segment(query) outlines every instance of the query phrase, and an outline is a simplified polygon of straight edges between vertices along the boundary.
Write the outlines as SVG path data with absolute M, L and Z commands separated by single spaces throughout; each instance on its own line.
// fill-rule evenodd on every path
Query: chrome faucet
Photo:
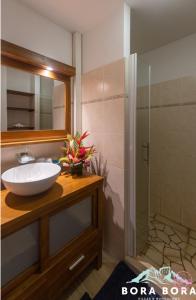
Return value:
M 25 164 L 35 161 L 35 157 L 33 157 L 30 153 L 26 152 L 23 152 L 16 154 L 17 161 L 21 164 Z

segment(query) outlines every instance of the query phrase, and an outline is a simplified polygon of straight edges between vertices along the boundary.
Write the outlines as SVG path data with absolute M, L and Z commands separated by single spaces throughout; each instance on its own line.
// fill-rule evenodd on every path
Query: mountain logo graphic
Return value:
M 191 275 L 187 272 L 183 271 L 176 273 L 170 269 L 172 268 L 167 266 L 168 267 L 163 267 L 159 269 L 158 270 L 152 267 L 142 272 L 136 277 L 130 281 L 126 282 L 129 283 L 152 283 L 158 285 L 166 285 L 181 286 L 187 287 L 192 285 L 192 279 Z

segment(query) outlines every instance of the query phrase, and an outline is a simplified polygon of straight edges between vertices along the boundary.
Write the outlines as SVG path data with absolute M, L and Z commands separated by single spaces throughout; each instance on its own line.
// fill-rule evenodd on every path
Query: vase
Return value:
M 82 162 L 80 163 L 74 164 L 70 166 L 70 171 L 71 175 L 73 175 L 82 176 L 83 174 L 83 164 Z

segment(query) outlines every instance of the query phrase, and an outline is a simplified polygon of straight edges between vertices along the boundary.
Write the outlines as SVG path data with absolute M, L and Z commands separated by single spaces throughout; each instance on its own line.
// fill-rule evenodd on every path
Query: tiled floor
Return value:
M 168 266 L 172 267 L 173 271 L 177 272 L 185 270 L 191 274 L 193 279 L 193 282 L 196 283 L 196 232 L 178 224 L 172 222 L 166 218 L 158 215 L 153 216 L 155 217 L 151 217 L 150 222 L 149 238 L 144 250 L 140 254 L 139 259 L 143 261 L 151 264 L 155 267 Z
M 189 272 L 192 275 L 194 287 L 196 283 L 196 232 L 172 222 L 165 218 L 160 216 L 153 216 L 150 221 L 150 225 L 149 238 L 145 248 L 138 257 L 138 261 L 147 263 L 157 268 L 165 265 L 167 266 L 171 266 L 173 271 L 177 272 L 185 270 Z M 105 253 L 103 256 L 103 266 L 98 270 L 89 268 L 74 284 L 70 290 L 63 294 L 60 300 L 79 300 L 85 292 L 88 292 L 91 297 L 94 297 L 101 288 L 111 274 L 117 263 L 118 262 Z

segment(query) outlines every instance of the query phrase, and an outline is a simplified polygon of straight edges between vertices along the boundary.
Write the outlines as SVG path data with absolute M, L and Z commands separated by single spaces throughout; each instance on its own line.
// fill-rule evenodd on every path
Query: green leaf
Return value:
M 75 154 L 79 148 L 79 147 L 78 143 L 74 140 L 73 139 L 70 143 L 70 146 L 71 148 L 74 152 Z
M 79 132 L 76 132 L 75 138 L 76 137 L 78 139 L 80 139 L 81 136 Z
M 62 161 L 69 163 L 69 158 L 67 157 L 63 157 L 59 159 L 59 162 L 64 162 Z

